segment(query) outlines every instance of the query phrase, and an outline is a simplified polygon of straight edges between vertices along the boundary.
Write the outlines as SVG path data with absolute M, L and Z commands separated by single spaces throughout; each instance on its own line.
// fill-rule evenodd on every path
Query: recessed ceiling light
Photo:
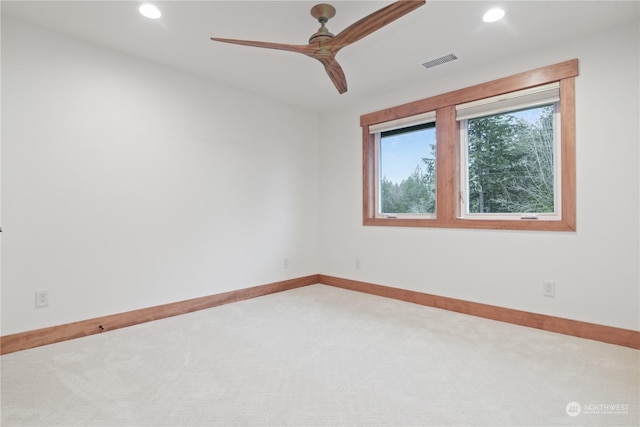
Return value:
M 503 10 L 499 8 L 493 8 L 484 14 L 483 19 L 483 21 L 488 22 L 495 22 L 503 18 L 505 14 L 504 10 Z
M 156 19 L 160 18 L 162 14 L 161 13 L 159 9 L 155 6 L 149 3 L 143 3 L 145 4 L 141 4 L 138 8 L 139 12 L 144 16 L 151 19 Z

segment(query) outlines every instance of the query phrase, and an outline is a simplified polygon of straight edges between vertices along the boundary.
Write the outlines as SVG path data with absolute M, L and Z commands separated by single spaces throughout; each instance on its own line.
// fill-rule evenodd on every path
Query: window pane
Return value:
M 468 213 L 555 213 L 554 197 L 554 104 L 538 107 L 467 120 L 468 178 Z
M 379 175 L 380 203 L 378 209 L 379 213 L 386 214 L 434 214 L 436 197 L 435 192 L 436 185 L 435 136 L 435 123 L 433 122 L 381 133 L 380 137 L 379 160 Z

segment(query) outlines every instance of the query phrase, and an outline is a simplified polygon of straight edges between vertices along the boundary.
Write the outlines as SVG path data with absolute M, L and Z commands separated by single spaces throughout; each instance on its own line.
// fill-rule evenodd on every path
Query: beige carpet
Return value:
M 639 352 L 631 349 L 472 317 L 321 285 L 315 285 L 177 317 L 3 356 L 1 360 L 1 426 L 441 426 L 636 426 L 640 424 Z

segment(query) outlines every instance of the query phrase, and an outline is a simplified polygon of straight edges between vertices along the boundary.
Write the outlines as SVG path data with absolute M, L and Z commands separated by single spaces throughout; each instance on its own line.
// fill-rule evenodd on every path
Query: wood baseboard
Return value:
M 413 291 L 319 274 L 318 283 L 404 301 L 480 317 L 563 334 L 632 348 L 640 350 L 640 332 L 636 331 L 550 316 L 483 304 L 422 293 Z
M 147 308 L 92 319 L 14 334 L 0 337 L 0 354 L 6 354 L 54 343 L 87 336 L 138 324 L 214 307 L 279 292 L 306 286 L 318 283 L 318 274 L 303 277 L 198 298 Z
M 319 283 L 341 288 L 480 317 L 608 343 L 636 349 L 640 349 L 640 332 L 522 311 L 439 296 L 414 291 L 336 277 L 318 274 L 183 301 L 61 325 L 4 336 L 0 337 L 0 354 L 6 354 L 41 346 L 87 336 L 138 324 L 183 314 Z

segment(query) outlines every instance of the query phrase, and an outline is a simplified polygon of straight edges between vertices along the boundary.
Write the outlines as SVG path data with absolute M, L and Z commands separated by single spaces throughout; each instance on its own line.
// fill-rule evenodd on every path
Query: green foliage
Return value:
M 381 184 L 381 209 L 383 213 L 393 214 L 396 213 L 434 213 L 436 200 L 435 195 L 436 177 L 435 172 L 435 160 L 432 158 L 422 158 L 423 165 L 417 165 L 414 171 L 410 176 L 398 183 L 391 182 L 387 177 L 383 177 Z M 435 158 L 435 146 L 432 146 L 432 152 Z
M 540 107 L 541 114 L 533 124 L 512 114 L 503 114 L 468 120 L 468 147 L 469 211 L 477 213 L 535 213 L 554 212 L 553 145 L 553 106 Z

